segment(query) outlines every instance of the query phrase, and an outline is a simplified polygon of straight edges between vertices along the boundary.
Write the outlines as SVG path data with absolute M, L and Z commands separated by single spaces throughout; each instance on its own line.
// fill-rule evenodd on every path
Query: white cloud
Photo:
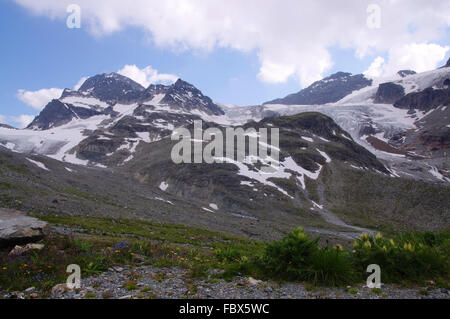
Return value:
M 30 115 L 22 114 L 24 115 L 14 116 L 10 116 L 10 121 L 11 121 L 18 124 L 17 126 L 20 128 L 24 128 L 28 126 L 33 120 L 35 117 L 34 115 Z
M 18 90 L 17 94 L 17 98 L 26 104 L 37 110 L 42 110 L 52 99 L 56 99 L 60 97 L 63 91 L 62 89 L 56 88 L 51 88 L 49 89 L 43 89 L 36 91 L 26 91 L 22 89 Z
M 373 77 L 381 77 L 383 74 L 383 66 L 385 62 L 385 59 L 381 57 L 377 57 L 372 63 L 367 70 L 363 72 L 366 76 Z
M 400 70 L 413 70 L 420 73 L 438 67 L 441 63 L 450 49 L 450 46 L 441 46 L 436 44 L 418 43 L 412 43 L 392 47 L 388 53 L 388 61 L 386 62 L 382 57 L 378 57 L 373 61 L 368 70 L 365 71 L 364 74 L 375 77 L 386 76 L 390 76 L 395 74 Z
M 4 116 L 0 114 L 0 124 L 5 124 L 6 120 L 5 116 Z
M 363 57 L 369 54 L 383 55 L 395 46 L 409 45 L 413 43 L 436 43 L 448 36 L 448 27 L 450 23 L 450 1 L 434 0 L 377 0 L 381 10 L 381 28 L 371 30 L 367 25 L 368 14 L 367 8 L 374 0 L 352 0 L 340 1 L 318 0 L 229 0 L 225 1 L 213 0 L 135 0 L 131 2 L 120 0 L 78 0 L 82 13 L 82 24 L 97 36 L 114 33 L 129 27 L 141 28 L 149 34 L 157 46 L 177 50 L 210 50 L 220 47 L 230 48 L 244 52 L 257 52 L 260 62 L 259 79 L 269 82 L 284 82 L 292 76 L 299 79 L 304 86 L 321 76 L 332 64 L 328 51 L 330 47 L 336 46 L 346 49 L 353 49 L 358 57 Z M 14 0 L 35 14 L 66 20 L 67 16 L 66 8 L 73 0 Z
M 419 43 L 412 43 L 399 46 L 396 46 L 389 50 L 389 61 L 384 67 L 386 75 L 395 73 L 399 70 L 407 69 L 411 69 L 417 72 L 422 72 L 436 68 L 445 57 L 447 52 L 450 50 L 450 46 L 440 46 L 436 44 Z
M 78 90 L 84 83 L 88 78 L 89 77 L 82 77 L 74 87 L 74 90 Z
M 159 74 L 157 70 L 153 69 L 150 65 L 140 70 L 136 65 L 125 65 L 122 69 L 118 71 L 118 73 L 131 79 L 135 81 L 145 87 L 147 87 L 151 84 L 155 84 L 159 83 L 166 84 L 170 84 L 176 81 L 178 78 L 177 76 L 170 74 Z

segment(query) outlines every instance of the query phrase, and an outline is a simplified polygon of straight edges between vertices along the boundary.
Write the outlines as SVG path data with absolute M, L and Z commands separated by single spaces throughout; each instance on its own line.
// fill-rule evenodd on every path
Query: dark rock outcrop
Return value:
M 48 224 L 35 218 L 29 217 L 17 211 L 0 209 L 0 247 L 11 246 L 33 242 L 42 239 L 46 234 L 48 230 Z
M 394 105 L 395 107 L 405 109 L 414 109 L 423 111 L 427 111 L 434 108 L 444 105 L 450 105 L 450 89 L 438 89 L 428 88 L 420 92 L 409 93 L 405 96 L 397 101 Z
M 86 119 L 92 116 L 101 114 L 103 114 L 95 110 L 81 107 L 76 107 L 69 104 L 63 103 L 58 100 L 52 100 L 28 126 L 27 128 L 31 129 L 40 130 L 45 130 L 65 124 L 76 118 Z
M 136 82 L 126 77 L 116 73 L 111 73 L 109 74 L 103 74 L 94 76 L 87 79 L 80 88 L 78 92 L 84 92 L 89 94 L 89 95 L 98 99 L 112 104 L 120 102 L 125 103 L 137 100 L 144 91 L 146 89 Z
M 450 86 L 450 78 L 445 80 L 444 79 L 443 85 L 444 87 L 449 88 Z
M 399 75 L 403 78 L 407 76 L 417 74 L 415 71 L 411 70 L 400 70 L 399 72 L 398 70 L 398 75 Z
M 202 92 L 192 85 L 180 79 L 178 79 L 176 83 L 169 88 L 165 96 L 160 102 L 172 106 L 180 107 L 185 110 L 190 111 L 197 109 L 208 114 L 220 115 L 224 114 L 223 110 L 215 104 L 213 102 L 209 97 L 203 95 Z
M 395 84 L 391 82 L 387 82 L 389 83 L 384 83 L 379 85 L 374 102 L 376 103 L 387 104 L 391 104 L 404 97 L 405 93 L 404 89 L 402 86 Z
M 314 83 L 307 88 L 297 93 L 289 95 L 284 98 L 271 101 L 263 104 L 307 105 L 322 104 L 337 102 L 352 92 L 371 85 L 372 81 L 366 78 L 361 74 L 357 75 L 353 75 L 350 73 L 339 72 Z

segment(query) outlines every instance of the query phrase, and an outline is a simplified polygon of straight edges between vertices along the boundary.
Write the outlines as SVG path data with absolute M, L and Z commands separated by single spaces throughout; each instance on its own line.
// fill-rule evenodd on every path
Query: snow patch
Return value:
M 169 201 L 170 200 L 166 200 L 164 199 L 159 197 L 155 197 L 156 200 L 162 201 L 169 204 L 174 205 L 173 202 Z
M 316 149 L 321 155 L 321 156 L 325 158 L 327 163 L 330 163 L 332 161 L 330 157 L 324 152 L 319 150 L 319 149 L 316 148 Z
M 431 174 L 438 179 L 442 181 L 449 182 L 450 182 L 450 179 L 447 178 L 441 174 L 437 168 L 437 167 L 429 165 L 431 169 L 429 171 L 430 175 Z
M 37 161 L 31 160 L 33 159 L 26 158 L 28 161 L 40 168 L 47 171 L 51 171 L 42 163 Z
M 169 185 L 169 184 L 165 182 L 161 182 L 159 186 L 159 187 L 162 191 L 166 191 Z

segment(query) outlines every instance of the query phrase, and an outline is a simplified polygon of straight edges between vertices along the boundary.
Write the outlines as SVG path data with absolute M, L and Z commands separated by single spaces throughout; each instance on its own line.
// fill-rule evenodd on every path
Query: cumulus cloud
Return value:
M 395 46 L 388 51 L 388 61 L 381 57 L 377 57 L 370 66 L 364 73 L 365 74 L 372 77 L 389 76 L 396 74 L 400 70 L 405 70 L 409 69 L 420 73 L 432 69 L 436 68 L 445 57 L 450 48 L 450 46 L 442 46 L 435 44 L 419 43 L 413 43 Z
M 26 91 L 22 89 L 18 90 L 17 94 L 17 98 L 29 106 L 37 110 L 42 110 L 51 99 L 56 99 L 60 97 L 63 91 L 62 89 L 56 88 L 51 88 L 49 89 L 43 89 L 36 91 Z
M 125 65 L 122 69 L 118 71 L 118 73 L 127 77 L 135 81 L 145 87 L 147 87 L 151 84 L 155 84 L 159 83 L 166 84 L 170 84 L 176 81 L 178 78 L 177 76 L 170 74 L 161 74 L 150 66 L 140 69 L 135 65 Z
M 385 62 L 385 59 L 382 57 L 377 57 L 371 64 L 367 70 L 363 72 L 366 76 L 373 77 L 381 77 L 383 74 L 383 66 Z
M 412 69 L 418 72 L 422 72 L 436 68 L 445 57 L 447 52 L 450 50 L 450 46 L 441 46 L 436 44 L 416 43 L 412 43 L 394 47 L 389 50 L 389 61 L 384 68 L 386 74 L 392 74 L 401 69 Z
M 77 91 L 84 83 L 88 78 L 89 77 L 82 77 L 77 83 L 74 87 L 74 91 L 75 90 Z
M 446 36 L 450 22 L 450 2 L 439 0 L 377 0 L 381 13 L 380 28 L 370 28 L 367 22 L 370 17 L 367 8 L 374 0 L 352 0 L 340 1 L 318 0 L 230 0 L 226 1 L 212 0 L 136 0 L 129 2 L 118 0 L 78 0 L 82 13 L 82 25 L 97 36 L 114 33 L 129 27 L 140 28 L 147 32 L 157 46 L 179 50 L 210 50 L 223 47 L 245 52 L 257 52 L 260 64 L 259 78 L 264 81 L 277 83 L 286 81 L 291 77 L 298 78 L 304 86 L 320 77 L 332 64 L 328 48 L 335 46 L 347 49 L 353 49 L 358 57 L 364 57 L 369 54 L 383 55 L 395 46 L 408 45 L 412 43 L 435 43 Z M 66 8 L 73 0 L 15 0 L 15 2 L 28 9 L 34 14 L 63 19 L 67 18 Z
M 30 115 L 22 114 L 24 115 L 15 116 L 11 116 L 9 117 L 11 122 L 16 123 L 18 128 L 24 128 L 28 126 L 33 120 L 35 117 L 34 115 Z

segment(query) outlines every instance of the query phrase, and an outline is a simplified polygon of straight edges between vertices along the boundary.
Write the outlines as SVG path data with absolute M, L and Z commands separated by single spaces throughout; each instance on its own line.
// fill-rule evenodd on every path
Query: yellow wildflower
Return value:
M 299 239 L 306 239 L 307 237 L 308 236 L 304 233 L 302 231 L 301 233 L 297 233 L 299 234 L 297 235 Z

